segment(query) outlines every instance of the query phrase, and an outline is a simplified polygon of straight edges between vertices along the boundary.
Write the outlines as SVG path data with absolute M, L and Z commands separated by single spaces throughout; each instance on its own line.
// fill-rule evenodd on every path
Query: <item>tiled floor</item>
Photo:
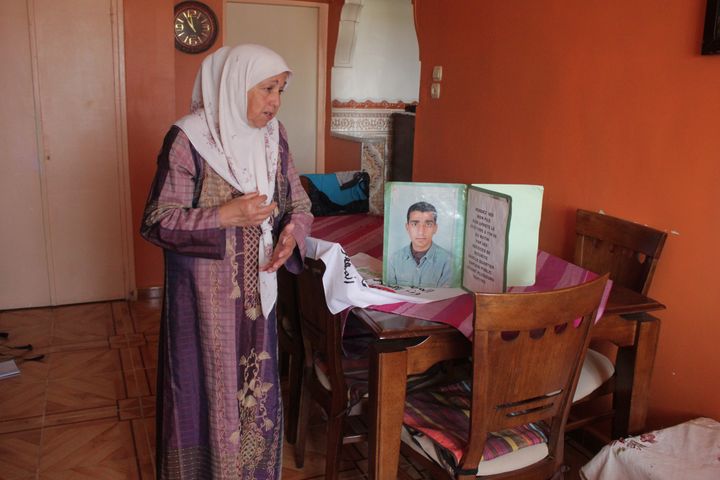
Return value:
M 158 299 L 127 303 L 123 301 L 0 312 L 0 331 L 9 332 L 11 336 L 5 345 L 33 344 L 33 354 L 45 354 L 43 361 L 30 361 L 20 364 L 21 375 L 0 381 L 0 480 L 59 479 L 152 479 L 154 475 L 155 374 L 160 305 Z M 292 445 L 284 448 L 283 480 L 323 479 L 324 466 L 324 432 L 322 423 L 318 422 L 311 429 L 308 439 L 305 467 L 299 470 L 294 466 Z M 341 479 L 366 479 L 367 462 L 366 445 L 361 444 L 344 449 Z M 588 459 L 571 447 L 566 447 L 566 460 L 574 467 L 566 479 L 578 479 L 577 467 Z M 428 476 L 403 462 L 416 479 Z

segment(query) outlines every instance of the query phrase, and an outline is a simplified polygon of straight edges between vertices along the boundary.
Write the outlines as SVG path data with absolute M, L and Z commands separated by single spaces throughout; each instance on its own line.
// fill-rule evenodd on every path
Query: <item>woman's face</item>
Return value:
M 250 125 L 256 128 L 261 128 L 267 125 L 276 115 L 281 105 L 281 95 L 287 82 L 288 75 L 287 71 L 266 79 L 253 86 L 247 93 L 247 118 Z

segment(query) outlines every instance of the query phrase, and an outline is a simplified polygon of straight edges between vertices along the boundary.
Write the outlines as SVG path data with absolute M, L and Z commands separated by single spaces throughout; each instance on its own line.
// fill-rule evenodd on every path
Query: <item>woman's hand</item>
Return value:
M 278 242 L 273 251 L 272 257 L 269 263 L 260 267 L 260 271 L 264 271 L 270 273 L 277 271 L 281 267 L 294 251 L 296 245 L 296 241 L 292 233 L 294 229 L 294 224 L 290 223 L 285 226 L 280 235 Z
M 260 195 L 256 192 L 251 192 L 231 200 L 219 207 L 219 218 L 220 226 L 224 228 L 229 227 L 242 227 L 255 226 L 259 225 L 272 214 L 276 207 L 276 203 L 272 202 L 267 205 L 262 205 L 267 199 L 267 195 Z

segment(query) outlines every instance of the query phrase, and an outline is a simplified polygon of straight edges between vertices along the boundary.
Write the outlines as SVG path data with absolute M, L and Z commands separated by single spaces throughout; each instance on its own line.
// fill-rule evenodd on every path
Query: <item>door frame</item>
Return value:
M 223 4 L 223 19 L 226 19 L 226 7 L 228 3 L 238 3 L 262 5 L 292 6 L 297 7 L 315 8 L 318 10 L 317 51 L 317 94 L 316 156 L 315 163 L 316 173 L 325 173 L 325 141 L 326 109 L 327 48 L 328 14 L 329 7 L 327 3 L 299 0 L 226 0 Z M 223 44 L 225 40 L 226 25 L 222 25 Z

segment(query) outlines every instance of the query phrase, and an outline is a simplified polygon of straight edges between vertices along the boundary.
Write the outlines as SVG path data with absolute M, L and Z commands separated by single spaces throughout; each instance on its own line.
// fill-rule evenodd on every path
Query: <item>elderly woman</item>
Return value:
M 288 147 L 286 132 L 275 117 L 281 104 L 280 98 L 292 71 L 277 53 L 257 45 L 243 45 L 233 48 L 223 47 L 205 59 L 196 80 L 190 114 L 176 122 L 165 138 L 143 219 L 142 236 L 165 250 L 165 292 L 159 345 L 157 429 L 157 479 L 238 478 L 268 479 L 281 477 L 282 413 L 277 356 L 277 334 L 274 308 L 277 295 L 276 270 L 283 265 L 296 273 L 302 268 L 305 240 L 311 226 L 310 203 L 301 186 Z

